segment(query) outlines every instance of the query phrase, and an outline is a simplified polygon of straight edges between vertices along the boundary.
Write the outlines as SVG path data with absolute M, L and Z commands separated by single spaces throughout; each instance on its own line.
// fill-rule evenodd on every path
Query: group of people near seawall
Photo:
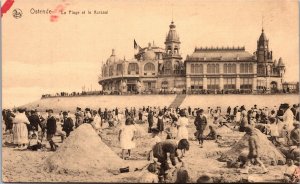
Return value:
M 285 146 L 289 148 L 289 152 L 287 156 L 287 166 L 284 176 L 286 182 L 294 181 L 299 181 L 299 168 L 300 150 L 300 125 L 299 120 L 300 104 L 289 105 L 285 103 L 278 106 L 280 107 L 258 107 L 255 105 L 247 110 L 244 106 L 227 107 L 225 110 L 220 107 L 208 107 L 207 109 L 197 108 L 181 108 L 153 107 L 145 106 L 140 108 L 132 107 L 122 109 L 118 108 L 108 109 L 94 109 L 77 107 L 75 113 L 68 111 L 63 111 L 54 113 L 53 109 L 47 109 L 46 113 L 33 109 L 28 110 L 24 108 L 12 109 L 5 109 L 2 111 L 4 136 L 4 145 L 9 146 L 14 146 L 18 149 L 38 150 L 39 149 L 48 150 L 41 144 L 45 140 L 49 141 L 50 151 L 56 151 L 58 147 L 55 138 L 56 136 L 60 136 L 62 143 L 76 128 L 85 123 L 90 123 L 101 138 L 101 131 L 106 128 L 115 128 L 118 124 L 122 124 L 118 135 L 123 159 L 128 159 L 135 147 L 135 135 L 137 130 L 134 124 L 148 123 L 148 133 L 152 135 L 152 148 L 149 152 L 148 159 L 150 162 L 148 169 L 149 173 L 142 177 L 142 182 L 161 182 L 165 181 L 168 171 L 172 167 L 176 167 L 190 147 L 190 141 L 197 141 L 199 144 L 199 149 L 205 149 L 204 142 L 213 140 L 217 142 L 222 136 L 217 133 L 213 126 L 208 126 L 208 120 L 212 120 L 214 125 L 219 127 L 232 125 L 235 130 L 249 134 L 249 152 L 244 166 L 246 174 L 253 159 L 262 167 L 264 175 L 268 170 L 261 161 L 257 145 L 260 140 L 256 139 L 254 128 L 258 129 L 267 136 L 272 143 L 276 146 Z M 195 128 L 194 137 L 189 137 L 189 124 L 194 124 Z M 188 173 L 182 172 L 178 182 L 187 182 L 186 180 Z M 169 165 L 168 159 L 170 159 L 173 166 Z M 209 133 L 205 134 L 205 129 L 209 129 Z M 200 177 L 199 182 L 206 179 Z M 167 135 L 163 139 L 162 135 Z
M 158 95 L 165 94 L 284 94 L 298 94 L 300 90 L 291 90 L 288 88 L 281 91 L 277 90 L 269 91 L 264 88 L 259 90 L 254 91 L 250 90 L 237 90 L 239 89 L 233 90 L 206 90 L 202 89 L 192 90 L 188 91 L 184 89 L 183 90 L 171 89 L 173 90 L 160 89 L 150 90 L 140 93 L 141 94 L 160 94 Z M 62 97 L 82 96 L 91 95 L 121 95 L 140 94 L 137 92 L 131 92 L 123 93 L 116 91 L 115 92 L 111 91 L 91 91 L 89 92 L 74 92 L 70 93 L 64 92 L 60 92 L 53 94 L 43 94 L 41 98 Z

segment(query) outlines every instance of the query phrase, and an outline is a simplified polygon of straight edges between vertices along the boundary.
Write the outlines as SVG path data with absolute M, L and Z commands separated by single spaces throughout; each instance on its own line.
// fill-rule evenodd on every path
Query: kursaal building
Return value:
M 216 91 L 225 93 L 232 91 L 254 92 L 259 91 L 279 91 L 283 89 L 285 66 L 282 59 L 273 59 L 272 53 L 269 49 L 269 42 L 263 30 L 257 42 L 257 50 L 252 54 L 245 50 L 245 47 L 196 47 L 193 53 L 189 55 L 183 60 L 180 51 L 181 42 L 179 36 L 176 31 L 173 20 L 169 26 L 170 28 L 165 40 L 165 48 L 158 47 L 149 43 L 148 47 L 142 48 L 134 41 L 134 46 L 138 51 L 133 60 L 119 59 L 113 50 L 111 55 L 102 67 L 101 77 L 99 77 L 99 83 L 104 91 L 123 93 L 130 92 L 139 92 L 180 91 L 194 92 L 197 91 Z

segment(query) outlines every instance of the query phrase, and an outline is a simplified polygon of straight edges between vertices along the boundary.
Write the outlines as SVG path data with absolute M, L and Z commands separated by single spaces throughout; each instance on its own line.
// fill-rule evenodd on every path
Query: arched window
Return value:
M 178 54 L 178 48 L 176 46 L 174 49 L 174 54 Z
M 171 46 L 168 46 L 167 50 L 167 54 L 171 54 Z
M 211 73 L 211 64 L 208 64 L 207 67 L 207 73 Z
M 199 64 L 195 64 L 195 73 L 199 73 Z
M 249 73 L 253 73 L 253 65 L 251 64 L 249 64 Z
M 201 63 L 199 66 L 199 73 L 203 73 L 203 65 Z
M 123 73 L 123 65 L 121 64 L 117 64 L 117 75 L 122 75 Z
M 228 65 L 228 73 L 232 73 L 232 67 L 231 66 L 233 65 L 229 64 Z
M 149 62 L 150 63 L 146 63 L 144 66 L 144 71 L 147 72 L 154 72 L 155 70 L 155 65 L 154 64 Z
M 219 64 L 216 64 L 215 67 L 215 72 L 213 73 L 219 73 Z
M 104 68 L 104 77 L 107 77 L 108 75 L 108 71 L 106 65 Z
M 236 73 L 236 64 L 232 64 L 231 67 L 232 65 L 232 73 Z
M 161 84 L 161 88 L 164 89 L 168 89 L 168 81 L 163 81 Z
M 137 63 L 129 63 L 128 68 L 128 74 L 139 74 L 139 67 Z
M 224 64 L 223 67 L 223 68 L 224 71 L 222 72 L 227 73 L 227 64 Z
M 240 73 L 245 73 L 245 66 L 243 62 L 241 65 L 240 63 Z
M 191 73 L 195 73 L 195 69 L 194 64 L 191 64 Z
M 113 76 L 113 66 L 112 64 L 109 68 L 109 76 Z

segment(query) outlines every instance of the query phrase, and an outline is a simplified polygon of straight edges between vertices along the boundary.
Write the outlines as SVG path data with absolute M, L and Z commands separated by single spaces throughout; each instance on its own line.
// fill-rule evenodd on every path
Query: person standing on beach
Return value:
M 54 110 L 51 109 L 47 110 L 48 114 L 48 115 L 46 127 L 47 131 L 47 139 L 49 142 L 51 149 L 51 151 L 56 151 L 56 150 L 58 146 L 54 143 L 53 139 L 55 134 L 57 130 L 56 119 L 53 115 L 53 111 Z
M 207 120 L 203 113 L 203 109 L 199 109 L 201 110 L 197 111 L 197 115 L 195 119 L 194 124 L 196 127 L 197 131 L 196 136 L 199 142 L 201 148 L 203 147 L 204 135 L 204 133 L 203 135 L 205 129 L 207 125 Z
M 259 158 L 258 143 L 257 136 L 254 132 L 253 128 L 249 126 L 246 126 L 245 129 L 246 134 L 250 135 L 249 136 L 248 142 L 249 146 L 249 153 L 247 158 L 245 171 L 244 171 L 241 173 L 248 174 L 250 165 L 251 165 L 251 160 L 254 159 L 256 163 L 257 163 L 261 166 L 263 170 L 263 174 L 267 173 L 268 171 L 262 162 Z
M 71 131 L 73 131 L 73 128 L 74 124 L 72 118 L 68 117 L 68 112 L 65 111 L 61 114 L 63 114 L 63 120 L 62 127 L 62 131 L 65 131 L 66 133 L 66 137 L 68 137 L 69 136 Z
M 151 129 L 153 125 L 154 121 L 153 116 L 153 112 L 150 110 L 148 113 L 148 122 L 149 126 L 148 129 L 148 133 L 151 133 Z
M 123 126 L 119 132 L 119 137 L 120 145 L 122 149 L 122 159 L 125 159 L 125 150 L 128 150 L 129 159 L 131 156 L 131 151 L 136 145 L 135 141 L 134 143 L 135 135 L 136 131 L 137 131 L 132 118 L 127 118 L 125 122 L 125 126 Z

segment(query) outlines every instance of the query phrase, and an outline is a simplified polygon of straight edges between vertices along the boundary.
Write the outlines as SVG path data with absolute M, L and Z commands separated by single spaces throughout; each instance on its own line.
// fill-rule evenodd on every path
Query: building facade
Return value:
M 263 30 L 257 42 L 257 50 L 252 54 L 246 51 L 244 47 L 196 47 L 194 51 L 191 55 L 187 55 L 184 61 L 181 55 L 180 48 L 181 43 L 179 36 L 176 31 L 173 20 L 169 26 L 169 31 L 165 40 L 165 47 L 162 48 L 150 43 L 144 48 L 139 48 L 138 52 L 132 60 L 119 59 L 113 50 L 111 55 L 103 65 L 101 75 L 99 78 L 99 83 L 104 91 L 111 93 L 140 93 L 163 92 L 180 92 L 185 91 L 194 93 L 219 92 L 223 93 L 242 92 L 255 92 L 259 91 L 270 92 L 275 92 L 283 90 L 285 66 L 281 57 L 279 60 L 273 60 L 272 51 L 269 50 L 269 42 Z

